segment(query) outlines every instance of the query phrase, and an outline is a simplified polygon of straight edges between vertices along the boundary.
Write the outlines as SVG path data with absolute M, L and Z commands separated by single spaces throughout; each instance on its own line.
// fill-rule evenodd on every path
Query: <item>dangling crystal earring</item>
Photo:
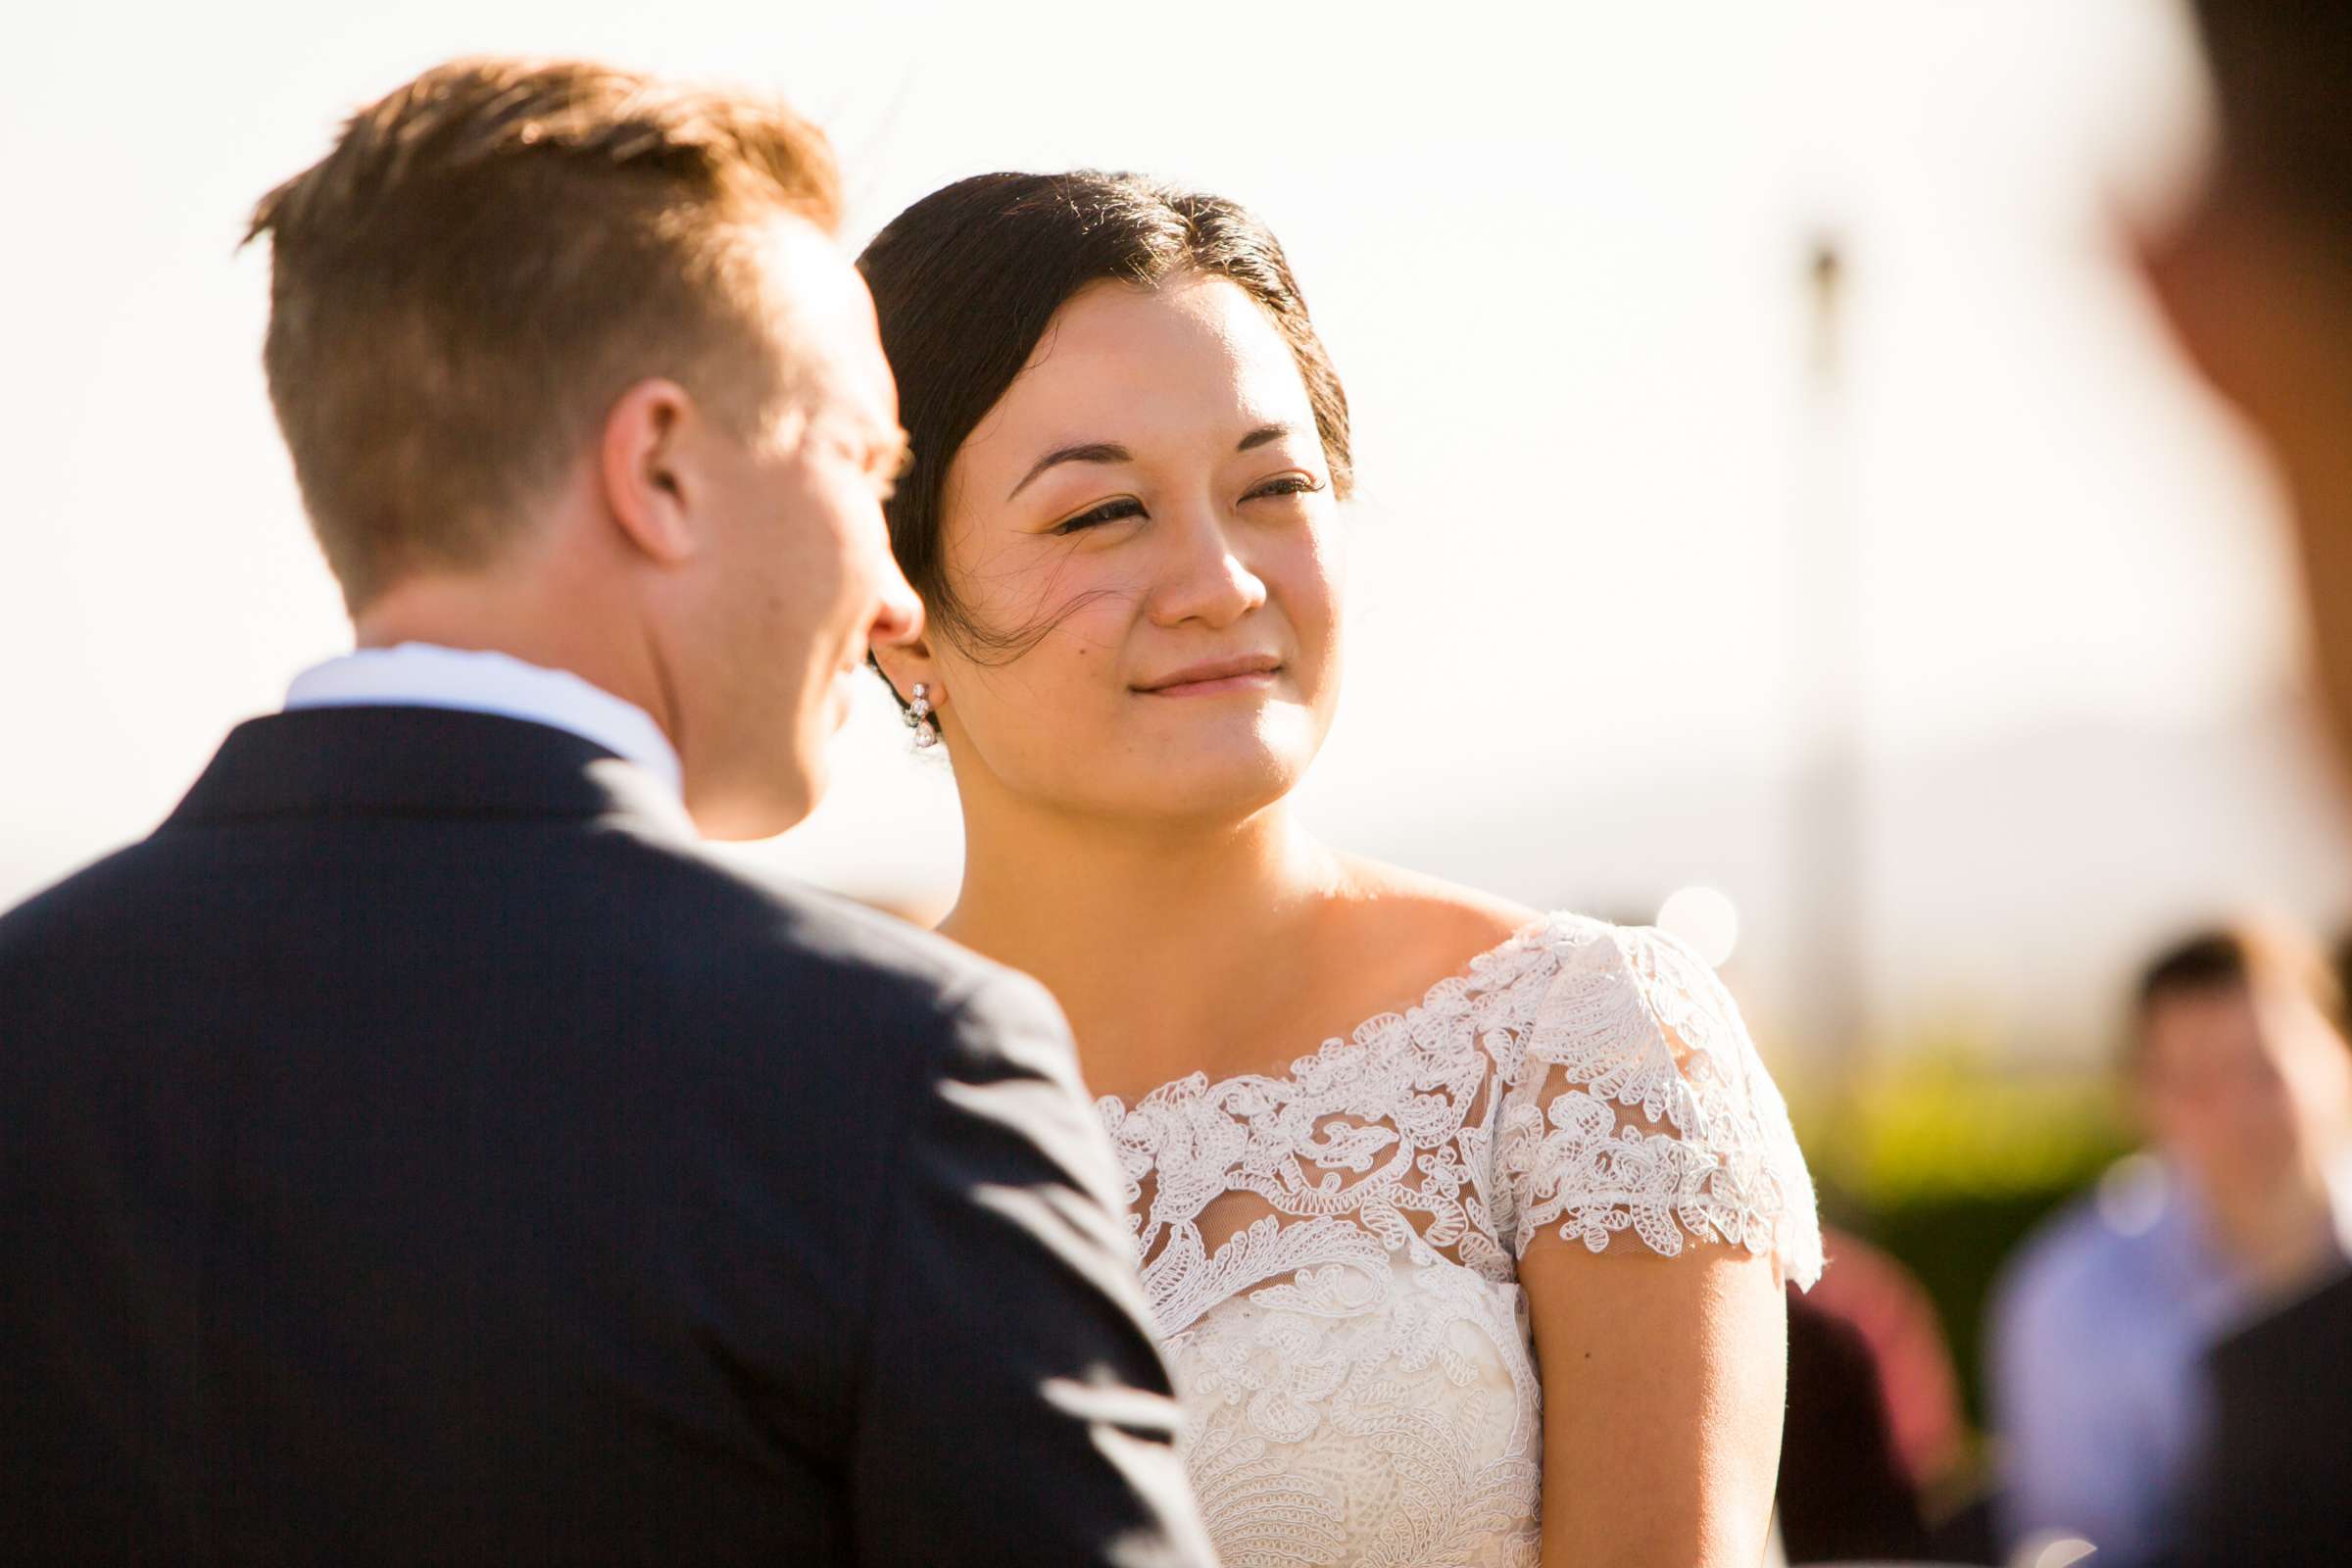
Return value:
M 913 743 L 917 749 L 926 749 L 937 744 L 940 737 L 932 716 L 933 711 L 926 683 L 913 684 L 906 710 L 906 720 L 915 732 Z

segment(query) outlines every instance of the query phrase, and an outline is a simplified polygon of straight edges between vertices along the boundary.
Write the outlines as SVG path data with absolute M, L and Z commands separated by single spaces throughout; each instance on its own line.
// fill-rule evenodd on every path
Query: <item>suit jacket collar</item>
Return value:
M 338 706 L 418 706 L 498 714 L 566 729 L 624 758 L 680 791 L 682 764 L 673 746 L 645 710 L 568 670 L 538 666 L 497 651 L 464 649 L 411 642 L 392 647 L 361 649 L 315 665 L 295 677 L 284 706 L 287 710 Z
M 662 783 L 603 747 L 568 731 L 522 719 L 443 709 L 353 706 L 303 710 L 258 718 L 235 727 L 167 823 L 167 827 L 283 817 L 442 816 L 460 818 L 628 818 L 667 836 L 694 839 L 694 828 L 674 796 Z

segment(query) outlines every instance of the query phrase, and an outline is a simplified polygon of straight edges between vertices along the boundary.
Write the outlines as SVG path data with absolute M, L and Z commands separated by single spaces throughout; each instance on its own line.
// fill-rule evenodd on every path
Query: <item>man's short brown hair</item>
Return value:
M 650 375 L 672 377 L 745 434 L 774 406 L 790 379 L 754 249 L 764 224 L 787 213 L 833 232 L 841 210 L 837 170 L 824 135 L 782 105 L 584 63 L 471 59 L 437 67 L 353 117 L 329 155 L 260 201 L 248 236 L 271 240 L 270 317 L 264 355 L 270 394 L 314 530 L 354 611 L 408 571 L 482 565 L 514 531 L 518 508 L 576 457 L 622 391 Z
M 2126 1054 L 2130 1066 L 2144 1066 L 2147 1024 L 2155 1010 L 2172 1000 L 2223 991 L 2273 987 L 2304 996 L 2340 1033 L 2345 1025 L 2346 1000 L 2339 976 L 2325 948 L 2307 930 L 2274 917 L 2257 917 L 2205 929 L 2174 943 L 2146 963 L 2133 989 L 2133 1025 Z

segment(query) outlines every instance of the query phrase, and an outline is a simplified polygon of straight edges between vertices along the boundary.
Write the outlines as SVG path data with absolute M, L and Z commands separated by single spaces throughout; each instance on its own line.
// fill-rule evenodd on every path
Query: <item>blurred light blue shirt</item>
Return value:
M 2157 1159 L 2138 1154 L 2112 1169 L 2094 1194 L 2064 1210 L 2034 1236 L 2003 1274 L 1990 1314 L 1990 1390 L 1993 1423 L 2001 1444 L 2000 1530 L 2008 1547 L 2030 1533 L 2051 1530 L 2082 1536 L 2099 1546 L 2103 1568 L 2129 1568 L 2153 1560 L 2174 1539 L 2208 1415 L 2200 1357 L 2213 1342 L 2244 1321 L 2251 1308 L 2250 1285 L 2208 1241 L 2187 1187 Z

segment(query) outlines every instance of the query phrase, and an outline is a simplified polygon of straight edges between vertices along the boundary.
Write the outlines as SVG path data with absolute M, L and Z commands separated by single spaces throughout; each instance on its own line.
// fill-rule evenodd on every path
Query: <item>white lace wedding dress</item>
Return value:
M 1531 1245 L 1578 1245 L 1595 1254 L 1630 1246 L 1668 1255 L 1722 1244 L 1770 1257 L 1783 1275 L 1809 1286 L 1822 1267 L 1812 1190 L 1786 1112 L 1730 999 L 1706 965 L 1663 934 L 1560 913 L 1537 922 L 1436 987 L 1410 1011 L 1377 1017 L 1293 1063 L 1288 1076 L 1187 1077 L 1135 1102 L 1099 1102 L 1120 1159 L 1146 1286 L 1189 1425 L 1188 1466 L 1224 1567 L 1532 1565 L 1540 1546 L 1541 1396 L 1515 1262 Z

